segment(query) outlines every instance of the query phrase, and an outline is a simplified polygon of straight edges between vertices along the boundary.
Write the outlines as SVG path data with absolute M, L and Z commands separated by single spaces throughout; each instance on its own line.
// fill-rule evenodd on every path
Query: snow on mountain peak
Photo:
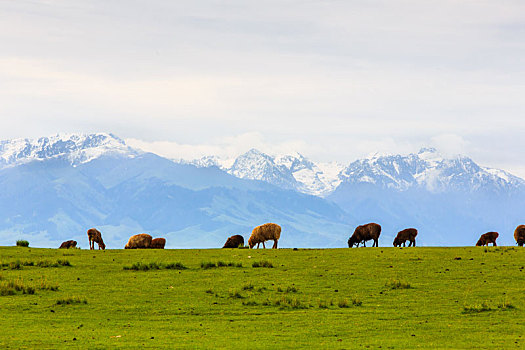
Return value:
M 125 154 L 129 156 L 135 156 L 138 152 L 126 145 L 124 141 L 112 134 L 106 133 L 83 134 L 81 133 L 60 133 L 52 136 L 35 139 L 17 139 L 0 141 L 0 167 L 12 166 L 38 160 L 43 160 L 53 158 L 66 158 L 74 165 L 85 163 L 97 158 L 104 154 Z

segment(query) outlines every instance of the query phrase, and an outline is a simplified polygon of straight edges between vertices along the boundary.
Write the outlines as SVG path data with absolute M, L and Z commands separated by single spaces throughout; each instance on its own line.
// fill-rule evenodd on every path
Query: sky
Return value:
M 214 0 L 142 1 L 0 0 L 0 139 L 43 137 L 61 132 L 111 132 L 137 146 L 174 158 L 196 158 L 210 153 L 229 158 L 254 148 L 273 154 L 299 152 L 315 161 L 337 161 L 345 164 L 372 153 L 409 153 L 430 145 L 447 154 L 466 154 L 482 165 L 501 168 L 525 178 L 525 3 L 521 0 L 449 0 L 429 1 L 373 0 L 368 1 L 308 0 Z

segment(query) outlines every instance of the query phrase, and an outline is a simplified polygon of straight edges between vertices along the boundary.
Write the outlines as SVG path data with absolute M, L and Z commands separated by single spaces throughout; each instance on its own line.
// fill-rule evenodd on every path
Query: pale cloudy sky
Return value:
M 415 152 L 422 146 L 436 146 L 447 153 L 464 153 L 484 165 L 503 168 L 525 178 L 525 2 L 521 0 L 415 0 L 325 1 L 317 0 L 210 0 L 146 1 L 0 0 L 0 139 L 44 136 L 61 132 L 84 132 L 107 131 L 172 157 L 192 157 L 210 153 L 233 155 L 255 147 L 274 153 L 298 151 L 317 161 L 336 160 L 345 163 L 374 152 L 402 153 Z

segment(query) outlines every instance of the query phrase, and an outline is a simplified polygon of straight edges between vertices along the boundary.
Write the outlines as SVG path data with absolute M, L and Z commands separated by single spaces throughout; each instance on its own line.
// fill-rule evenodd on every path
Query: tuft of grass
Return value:
M 38 289 L 43 290 L 58 291 L 59 287 L 58 284 L 51 284 L 47 282 L 47 280 L 42 277 L 38 285 Z
M 508 311 L 515 310 L 516 308 L 516 306 L 509 302 L 508 302 L 507 298 L 497 305 L 497 307 L 498 309 L 502 311 Z
M 278 292 L 287 293 L 297 293 L 298 291 L 298 289 L 297 288 L 293 286 L 290 286 L 285 289 L 278 287 L 277 290 Z
M 240 292 L 236 291 L 230 291 L 229 296 L 231 298 L 238 299 L 242 299 L 245 297 L 241 295 Z
M 166 269 L 183 270 L 188 269 L 186 266 L 179 262 L 175 262 L 177 263 L 172 263 L 162 264 L 162 268 Z
M 257 262 L 253 262 L 252 265 L 253 268 L 257 268 L 261 267 L 266 268 L 272 268 L 274 267 L 272 263 L 268 261 L 264 260 L 264 261 Z
M 392 289 L 409 289 L 414 288 L 407 282 L 402 280 L 392 279 L 385 284 L 385 285 L 387 288 Z
M 242 263 L 227 262 L 221 261 L 216 262 L 218 263 L 210 262 L 201 262 L 201 268 L 206 269 L 214 268 L 219 267 L 237 267 L 242 268 Z
M 205 292 L 205 293 L 210 294 L 214 294 L 214 293 L 213 289 L 209 288 L 211 289 L 207 289 Z
M 188 268 L 179 262 L 175 263 L 165 263 L 167 264 L 154 262 L 148 263 L 138 262 L 136 263 L 135 263 L 130 266 L 124 266 L 123 268 L 124 270 L 145 271 L 165 269 L 183 270 Z
M 249 284 L 245 284 L 242 288 L 244 290 L 253 290 L 254 288 L 253 284 L 251 283 L 247 283 Z
M 321 299 L 319 299 L 318 302 L 318 307 L 321 309 L 327 309 L 328 307 L 328 303 L 325 301 Z
M 35 294 L 35 287 L 25 285 L 21 279 L 17 279 L 19 280 L 0 281 L 0 296 L 14 295 L 19 293 L 24 294 Z
M 255 306 L 259 305 L 256 301 L 250 300 L 252 301 L 244 301 L 242 304 L 245 306 Z
M 462 313 L 467 314 L 478 313 L 490 311 L 491 311 L 495 310 L 489 306 L 487 302 L 483 301 L 483 302 L 470 305 L 464 305 Z
M 29 242 L 26 240 L 17 240 L 16 242 L 16 246 L 21 247 L 27 247 L 29 246 Z
M 202 269 L 206 269 L 215 268 L 217 267 L 216 263 L 210 262 L 201 262 L 201 265 L 200 265 Z
M 55 304 L 58 305 L 67 305 L 82 304 L 86 304 L 88 303 L 86 299 L 85 298 L 75 297 L 66 297 L 68 298 L 57 299 Z
M 278 306 L 282 309 L 305 309 L 309 308 L 309 305 L 300 301 L 298 298 L 294 297 L 282 296 L 283 297 L 274 300 L 273 303 L 274 306 Z
M 344 298 L 346 299 L 339 300 L 337 304 L 339 308 L 348 308 L 350 307 L 350 303 L 349 303 L 348 299 Z
M 59 259 L 55 262 L 53 262 L 46 260 L 41 261 L 37 262 L 36 266 L 39 267 L 43 268 L 54 267 L 59 267 L 63 266 L 70 267 L 72 266 L 68 260 L 65 260 Z

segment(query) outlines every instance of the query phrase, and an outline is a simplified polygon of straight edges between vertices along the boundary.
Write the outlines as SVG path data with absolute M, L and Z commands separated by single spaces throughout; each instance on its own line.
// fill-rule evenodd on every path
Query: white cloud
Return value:
M 365 2 L 288 0 L 284 1 L 150 1 L 147 6 L 123 1 L 24 1 L 0 2 L 0 138 L 34 137 L 61 132 L 108 131 L 173 155 L 223 154 L 228 157 L 255 147 L 269 153 L 301 152 L 317 160 L 336 160 L 347 162 L 374 152 L 407 153 L 432 143 L 448 153 L 471 153 L 480 161 L 519 170 L 525 154 L 525 141 L 519 133 L 525 128 L 525 85 L 525 4 L 521 1 L 386 1 Z

